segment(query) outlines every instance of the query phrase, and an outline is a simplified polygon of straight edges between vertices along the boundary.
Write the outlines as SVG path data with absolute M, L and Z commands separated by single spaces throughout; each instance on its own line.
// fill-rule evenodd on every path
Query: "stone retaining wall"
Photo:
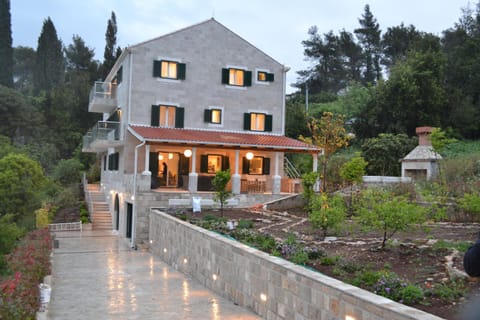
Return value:
M 150 214 L 150 247 L 153 253 L 178 270 L 190 275 L 207 287 L 229 299 L 235 303 L 249 308 L 267 320 L 291 319 L 304 320 L 308 319 L 375 320 L 385 319 L 394 320 L 427 320 L 442 319 L 416 309 L 405 306 L 292 263 L 281 258 L 275 257 L 220 235 L 179 220 L 158 210 L 152 210 Z

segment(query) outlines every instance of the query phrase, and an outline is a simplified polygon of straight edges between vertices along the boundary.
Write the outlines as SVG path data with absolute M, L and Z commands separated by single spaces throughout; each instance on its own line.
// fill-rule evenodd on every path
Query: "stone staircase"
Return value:
M 91 213 L 92 227 L 93 230 L 112 230 L 112 218 L 110 213 L 108 204 L 106 201 L 105 196 L 101 190 L 99 184 L 88 184 L 87 188 L 88 196 L 87 198 L 90 203 L 87 205 L 92 209 Z

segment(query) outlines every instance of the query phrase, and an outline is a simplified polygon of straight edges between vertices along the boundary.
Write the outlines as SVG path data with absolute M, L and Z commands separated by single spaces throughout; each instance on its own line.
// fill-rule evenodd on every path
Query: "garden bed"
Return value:
M 399 233 L 394 238 L 383 250 L 379 249 L 381 244 L 380 235 L 373 233 L 364 233 L 357 229 L 353 223 L 346 223 L 340 232 L 323 240 L 312 228 L 305 213 L 301 211 L 279 212 L 266 211 L 257 208 L 247 210 L 233 209 L 225 210 L 223 215 L 217 210 L 204 210 L 200 213 L 194 213 L 190 211 L 176 212 L 176 216 L 217 232 L 228 234 L 250 245 L 308 267 L 335 278 L 383 295 L 446 319 L 453 319 L 479 293 L 480 283 L 473 279 L 463 278 L 462 253 L 477 237 L 480 225 L 476 224 L 448 223 L 429 224 L 427 230 L 423 229 Z M 408 285 L 411 291 L 401 297 L 396 296 L 397 291 Z M 228 230 L 226 221 L 231 221 L 238 226 L 234 230 Z M 446 256 L 451 256 L 454 268 L 447 268 Z M 419 299 L 418 289 L 422 295 Z M 403 298 L 409 301 L 399 301 Z

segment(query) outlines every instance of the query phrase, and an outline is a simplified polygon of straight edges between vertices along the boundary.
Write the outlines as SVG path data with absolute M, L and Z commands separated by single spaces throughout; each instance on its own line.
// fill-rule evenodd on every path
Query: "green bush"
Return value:
M 63 186 L 69 186 L 73 184 L 77 184 L 81 183 L 81 179 L 82 175 L 83 167 L 82 163 L 78 160 L 73 158 L 66 160 L 60 160 L 54 169 L 53 176 L 54 180 L 58 182 Z
M 476 216 L 480 215 L 480 195 L 475 193 L 465 193 L 463 197 L 457 200 L 458 206 L 461 209 L 471 216 Z
M 328 196 L 323 193 L 321 195 L 312 197 L 311 210 L 309 216 L 309 220 L 312 225 L 313 229 L 321 229 L 323 238 L 325 238 L 329 229 L 339 229 L 344 222 L 346 218 L 346 208 L 344 203 L 343 198 L 337 195 L 333 196 Z
M 337 262 L 341 259 L 337 256 L 325 256 L 320 258 L 320 263 L 325 266 L 331 266 L 337 264 Z
M 309 260 L 308 253 L 302 250 L 297 250 L 290 258 L 290 259 L 293 263 L 301 265 L 305 265 Z
M 237 228 L 244 228 L 249 229 L 253 228 L 254 224 L 252 220 L 246 219 L 240 219 L 238 222 Z

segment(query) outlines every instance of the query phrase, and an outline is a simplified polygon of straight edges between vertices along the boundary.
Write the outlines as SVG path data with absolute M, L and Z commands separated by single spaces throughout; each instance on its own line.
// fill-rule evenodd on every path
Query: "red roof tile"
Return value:
M 171 128 L 166 128 L 139 126 L 130 126 L 130 130 L 137 138 L 151 142 L 158 142 L 197 145 L 227 146 L 225 147 L 246 147 L 270 149 L 280 149 L 286 151 L 300 151 L 311 152 L 320 151 L 318 147 L 294 139 L 283 136 L 270 134 L 246 133 L 242 133 L 218 131 Z

